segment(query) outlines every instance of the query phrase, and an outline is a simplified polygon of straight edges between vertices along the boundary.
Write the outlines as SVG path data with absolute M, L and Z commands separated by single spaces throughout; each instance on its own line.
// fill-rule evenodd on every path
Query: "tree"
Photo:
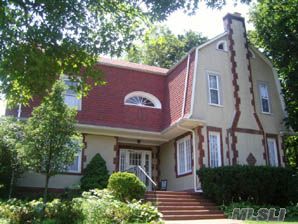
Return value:
M 163 26 L 155 26 L 147 32 L 142 43 L 140 44 L 135 44 L 128 52 L 127 56 L 127 60 L 138 63 L 141 63 L 165 68 L 169 68 L 176 63 L 190 50 L 194 47 L 198 46 L 207 40 L 207 38 L 198 33 L 191 31 L 187 31 L 185 34 L 176 36 L 167 27 Z
M 10 117 L 0 119 L 0 160 L 1 164 L 0 169 L 0 184 L 2 184 L 4 193 L 8 192 L 8 198 L 11 198 L 14 186 L 15 186 L 16 178 L 25 171 L 25 167 L 24 156 L 22 150 L 22 144 L 24 140 L 24 125 L 19 121 L 15 119 Z
M 265 54 L 271 58 L 275 67 L 277 68 L 280 77 L 288 115 L 286 122 L 295 132 L 298 132 L 298 71 L 298 29 L 297 31 L 298 23 L 297 10 L 298 0 L 262 0 L 254 7 L 250 14 L 250 15 L 255 27 L 255 31 L 251 35 L 251 39 L 255 45 L 264 50 Z M 292 161 L 298 161 L 298 137 L 289 137 L 286 144 L 289 146 L 289 150 L 286 150 L 289 156 L 293 156 Z
M 17 1 L 5 0 L 0 2 L 0 91 L 5 94 L 9 105 L 20 103 L 26 104 L 34 95 L 42 95 L 50 90 L 56 79 L 62 74 L 66 74 L 74 81 L 80 82 L 77 90 L 85 94 L 93 86 L 86 81 L 90 78 L 94 79 L 96 85 L 105 83 L 101 77 L 101 73 L 95 66 L 99 55 L 120 55 L 123 50 L 127 48 L 136 37 L 141 35 L 143 28 L 149 21 L 163 20 L 170 14 L 179 9 L 184 9 L 189 13 L 194 13 L 199 7 L 199 0 L 167 0 L 163 1 L 155 0 L 53 0 L 42 0 L 38 1 L 30 0 L 21 0 Z M 221 0 L 211 1 L 205 0 L 208 6 L 214 8 L 220 8 L 227 3 Z M 248 3 L 252 0 L 237 0 L 242 3 Z
M 44 193 L 44 202 L 48 201 L 47 200 L 48 184 L 51 177 L 61 172 L 65 171 L 66 167 L 72 163 L 76 154 L 82 147 L 81 141 L 82 143 L 81 135 L 75 130 L 75 121 L 76 113 L 75 109 L 68 108 L 64 102 L 63 95 L 65 88 L 64 84 L 60 81 L 57 81 L 53 86 L 52 91 L 43 100 L 40 105 L 33 110 L 32 117 L 29 118 L 25 129 L 26 137 L 24 145 L 26 154 L 30 167 L 36 172 L 44 174 L 45 178 Z
M 99 188 L 97 189 L 102 189 L 106 187 L 108 182 L 109 176 L 105 161 L 99 153 L 97 153 L 92 159 L 85 169 L 83 177 L 81 179 L 81 189 L 85 191 L 92 189 Z

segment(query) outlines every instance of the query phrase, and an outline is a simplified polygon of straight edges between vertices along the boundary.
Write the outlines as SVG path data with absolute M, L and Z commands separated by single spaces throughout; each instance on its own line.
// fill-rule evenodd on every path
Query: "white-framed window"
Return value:
M 223 40 L 218 42 L 217 43 L 216 49 L 219 50 L 223 51 L 227 51 L 227 42 Z
M 177 175 L 181 175 L 191 173 L 192 171 L 192 162 L 191 141 L 191 137 L 189 136 L 187 136 L 180 139 L 176 142 L 177 152 Z
M 216 105 L 221 105 L 220 88 L 220 79 L 218 74 L 216 74 L 208 72 L 208 86 L 209 104 Z
M 271 113 L 270 103 L 269 92 L 268 84 L 263 82 L 262 82 L 260 83 L 259 84 L 259 90 L 261 105 L 261 111 L 264 113 Z
M 126 105 L 130 105 L 144 107 L 156 108 L 161 109 L 161 103 L 158 99 L 158 98 L 153 95 L 152 94 L 140 91 L 135 91 L 126 95 L 124 99 L 124 104 Z
M 222 165 L 221 154 L 220 134 L 219 132 L 210 132 L 208 133 L 209 149 L 209 157 L 210 167 L 215 168 L 213 167 L 218 167 Z
M 77 87 L 78 83 L 70 80 L 71 79 L 65 78 L 63 78 L 63 80 L 67 87 L 67 89 L 64 96 L 64 100 L 65 104 L 69 106 L 70 107 L 78 109 L 76 110 L 81 110 L 81 98 L 78 98 L 77 92 L 74 89 Z M 72 87 L 74 88 L 71 88 Z
M 267 138 L 268 152 L 269 162 L 270 166 L 278 166 L 278 161 L 277 146 L 276 139 L 274 138 Z
M 73 163 L 71 165 L 67 166 L 66 171 L 66 172 L 73 173 L 81 173 L 81 169 L 82 155 L 82 151 L 80 150 L 75 156 Z

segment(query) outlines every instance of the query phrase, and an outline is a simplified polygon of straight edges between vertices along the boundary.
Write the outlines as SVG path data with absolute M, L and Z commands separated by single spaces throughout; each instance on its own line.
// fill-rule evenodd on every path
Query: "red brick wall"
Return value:
M 77 118 L 79 122 L 83 124 L 100 125 L 112 127 L 128 128 L 151 131 L 160 131 L 178 119 L 181 115 L 185 82 L 185 78 L 187 62 L 187 57 L 167 76 L 158 75 L 137 71 L 103 65 L 100 66 L 104 73 L 107 84 L 104 86 L 97 86 L 92 89 L 87 96 L 82 99 L 82 111 L 79 111 Z M 151 94 L 157 97 L 160 101 L 162 105 L 162 109 L 148 108 L 134 106 L 124 105 L 124 99 L 126 95 L 134 91 L 143 91 Z M 34 101 L 29 108 L 22 107 L 22 117 L 29 117 L 32 110 L 32 106 L 37 106 L 40 101 Z M 192 72 L 190 72 L 190 78 L 188 86 L 187 99 L 187 103 L 190 104 L 192 85 L 191 86 Z M 7 111 L 7 114 L 17 115 L 16 110 Z M 193 67 L 194 56 L 191 57 L 191 67 Z M 189 111 L 190 105 L 187 105 L 186 110 Z

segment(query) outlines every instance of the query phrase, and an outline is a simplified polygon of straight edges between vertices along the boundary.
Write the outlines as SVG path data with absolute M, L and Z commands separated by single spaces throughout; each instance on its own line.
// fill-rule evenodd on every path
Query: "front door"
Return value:
M 151 177 L 151 171 L 152 173 L 151 166 L 151 151 L 147 150 L 142 150 L 124 149 L 120 149 L 119 168 L 120 172 L 129 171 L 138 166 L 140 166 L 146 173 L 148 175 Z M 142 180 L 149 190 L 151 189 L 151 183 L 148 178 L 144 175 L 137 169 L 137 171 L 136 175 Z

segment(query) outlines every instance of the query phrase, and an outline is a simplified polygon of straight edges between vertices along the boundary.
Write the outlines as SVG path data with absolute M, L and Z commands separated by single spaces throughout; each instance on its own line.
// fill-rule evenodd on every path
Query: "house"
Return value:
M 66 173 L 52 177 L 48 186 L 53 189 L 60 189 L 79 183 L 83 170 L 97 152 L 105 159 L 109 172 L 131 170 L 138 166 L 156 183 L 166 179 L 168 190 L 179 191 L 200 191 L 200 181 L 196 175 L 196 170 L 205 167 L 214 167 L 238 164 L 284 166 L 284 153 L 282 147 L 283 120 L 285 116 L 283 100 L 277 74 L 269 60 L 256 49 L 247 42 L 244 18 L 236 13 L 224 16 L 224 32 L 204 44 L 193 49 L 173 67 L 168 69 L 103 58 L 98 62 L 98 67 L 104 71 L 107 85 L 94 87 L 86 97 L 78 99 L 73 91 L 69 90 L 65 97 L 66 103 L 77 108 L 78 129 L 84 136 L 84 147 Z M 20 187 L 38 188 L 44 185 L 44 176 L 33 173 L 27 173 L 17 181 Z M 29 107 L 22 109 L 21 117 L 29 117 L 34 103 Z M 153 183 L 147 176 L 144 180 L 150 189 Z M 73 85 L 70 81 L 66 80 L 66 84 Z

